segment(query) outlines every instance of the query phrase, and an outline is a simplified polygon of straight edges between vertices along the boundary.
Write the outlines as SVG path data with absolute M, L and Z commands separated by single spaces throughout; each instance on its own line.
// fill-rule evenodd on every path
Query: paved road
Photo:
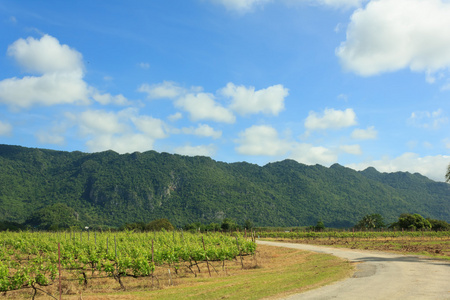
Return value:
M 445 261 L 433 260 L 423 257 L 362 250 L 342 249 L 302 244 L 283 243 L 275 242 L 258 241 L 257 244 L 285 247 L 330 254 L 359 263 L 353 277 L 321 288 L 284 298 L 291 300 L 307 300 L 312 299 L 317 300 L 334 299 L 357 300 L 416 299 L 424 300 L 429 299 L 439 300 L 444 299 L 450 299 L 450 263 Z

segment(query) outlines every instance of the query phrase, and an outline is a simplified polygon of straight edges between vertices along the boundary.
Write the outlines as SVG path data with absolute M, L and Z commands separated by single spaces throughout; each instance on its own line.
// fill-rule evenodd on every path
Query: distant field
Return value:
M 431 257 L 450 260 L 450 231 L 442 231 L 438 232 L 430 231 L 401 231 L 353 232 L 349 231 L 345 232 L 266 232 L 256 233 L 262 238 L 268 238 L 287 242 L 302 243 L 359 249 L 387 251 L 408 254 L 426 255 Z

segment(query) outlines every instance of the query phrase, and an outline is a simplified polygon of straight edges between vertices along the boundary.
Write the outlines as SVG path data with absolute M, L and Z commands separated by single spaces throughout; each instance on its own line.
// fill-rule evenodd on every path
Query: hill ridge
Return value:
M 381 173 L 372 167 L 359 172 L 336 163 L 328 168 L 320 165 L 308 166 L 292 160 L 285 160 L 260 166 L 246 162 L 224 163 L 205 156 L 192 157 L 166 153 L 159 153 L 153 150 L 128 154 L 119 154 L 111 150 L 95 153 L 71 152 L 5 145 L 0 146 L 0 220 L 22 222 L 34 211 L 55 203 L 65 203 L 79 214 L 81 221 L 90 226 L 97 224 L 119 226 L 127 222 L 146 222 L 159 218 L 167 218 L 174 224 L 178 226 L 197 221 L 208 223 L 221 221 L 224 217 L 232 218 L 241 223 L 248 219 L 258 226 L 288 226 L 313 225 L 319 220 L 323 220 L 326 226 L 347 227 L 354 225 L 362 216 L 371 213 L 381 213 L 388 222 L 394 222 L 400 213 L 419 213 L 426 217 L 450 221 L 450 185 L 429 179 L 422 175 L 405 172 Z

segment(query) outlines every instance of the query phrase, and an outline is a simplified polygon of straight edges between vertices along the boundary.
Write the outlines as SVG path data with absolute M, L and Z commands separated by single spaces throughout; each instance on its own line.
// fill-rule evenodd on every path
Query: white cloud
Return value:
M 271 2 L 283 2 L 288 5 L 302 4 L 305 3 L 311 5 L 317 5 L 335 8 L 345 8 L 360 7 L 363 3 L 369 0 L 285 0 L 281 1 L 265 0 L 209 0 L 222 5 L 228 10 L 237 12 L 242 14 L 254 11 L 257 7 L 262 8 L 267 4 Z
M 113 112 L 109 112 L 101 110 L 89 110 L 82 113 L 79 118 L 80 127 L 82 134 L 86 135 L 95 134 L 93 135 L 104 134 L 114 134 L 121 133 L 126 131 L 125 124 L 121 123 L 117 114 Z
M 232 99 L 230 108 L 242 115 L 260 113 L 278 115 L 278 113 L 284 109 L 284 99 L 289 95 L 288 90 L 281 85 L 276 85 L 256 91 L 254 87 L 236 86 L 232 83 L 228 83 L 227 86 L 220 91 L 221 94 Z
M 94 100 L 103 105 L 113 104 L 120 105 L 127 105 L 130 103 L 129 102 L 126 97 L 125 97 L 121 94 L 115 96 L 108 93 L 102 94 L 94 89 L 91 89 L 92 97 Z
M 57 39 L 48 35 L 44 35 L 39 39 L 35 39 L 31 37 L 24 39 L 20 39 L 16 41 L 8 47 L 8 55 L 14 58 L 21 67 L 27 72 L 40 75 L 38 76 L 25 76 L 22 78 L 8 78 L 0 81 L 0 102 L 9 106 L 13 109 L 26 108 L 36 105 L 42 105 L 47 106 L 61 104 L 87 104 L 91 103 L 91 98 L 102 104 L 116 104 L 123 105 L 128 104 L 128 100 L 122 95 L 113 96 L 109 94 L 100 94 L 95 88 L 89 87 L 87 83 L 83 80 L 84 74 L 84 67 L 81 54 L 75 50 L 66 45 L 61 45 Z
M 289 157 L 299 162 L 310 165 L 317 164 L 325 165 L 329 165 L 337 161 L 338 157 L 336 153 L 329 149 L 321 146 L 314 146 L 310 144 L 304 143 L 299 143 L 294 146 L 291 153 Z
M 135 125 L 138 130 L 146 134 L 146 136 L 150 137 L 154 139 L 160 139 L 165 138 L 168 136 L 166 126 L 164 122 L 162 120 L 158 119 L 148 116 L 138 116 L 136 117 L 132 117 L 131 119 Z
M 305 126 L 307 130 L 317 130 L 336 129 L 353 126 L 357 124 L 355 111 L 349 108 L 344 111 L 331 109 L 325 109 L 323 114 L 320 115 L 313 111 L 311 111 L 305 121 Z
M 343 145 L 339 146 L 339 149 L 346 153 L 354 155 L 361 155 L 362 153 L 362 151 L 360 145 L 354 144 L 356 145 Z
M 347 38 L 335 52 L 340 59 L 344 68 L 363 76 L 375 75 L 384 72 L 391 72 L 406 68 L 416 71 L 426 72 L 428 78 L 432 78 L 432 73 L 450 67 L 450 2 L 439 0 L 380 0 L 369 2 L 365 8 L 356 10 L 353 14 L 347 30 Z
M 346 8 L 359 7 L 364 3 L 368 1 L 369 0 L 312 0 L 313 2 L 317 2 L 322 5 L 330 6 L 336 8 Z
M 145 62 L 140 62 L 138 65 L 139 67 L 145 70 L 149 69 L 150 68 L 150 64 Z
M 236 142 L 240 145 L 236 147 L 237 152 L 241 154 L 250 155 L 264 155 L 273 156 L 280 155 L 284 154 L 289 151 L 291 146 L 290 143 L 282 139 L 278 136 L 278 132 L 273 128 L 269 126 L 263 125 L 255 125 L 249 128 L 248 128 L 239 134 L 239 138 Z
M 7 122 L 2 122 L 0 119 L 0 136 L 7 136 L 11 135 L 12 131 L 12 125 Z
M 352 131 L 351 137 L 354 139 L 366 140 L 371 139 L 376 139 L 378 134 L 377 130 L 375 130 L 374 126 L 371 126 L 366 129 L 356 129 Z
M 235 11 L 241 13 L 246 13 L 251 11 L 256 7 L 261 7 L 265 5 L 265 4 L 270 2 L 273 0 L 210 0 L 216 3 L 220 4 L 226 7 L 227 10 Z
M 368 1 L 369 0 L 283 0 L 288 4 L 301 4 L 306 3 L 310 5 L 317 5 L 334 8 L 342 8 L 346 9 L 350 8 L 359 7 L 364 3 Z
M 108 150 L 110 149 L 120 153 L 129 153 L 137 151 L 145 151 L 153 149 L 156 140 L 168 137 L 168 130 L 166 124 L 161 120 L 145 115 L 139 115 L 138 109 L 129 108 L 116 112 L 101 110 L 89 110 L 77 115 L 71 114 L 67 114 L 69 118 L 78 128 L 81 135 L 87 139 L 86 145 L 88 146 L 89 150 L 94 152 Z
M 450 149 L 450 139 L 448 138 L 447 138 L 442 141 L 444 144 L 446 149 Z
M 48 35 L 44 35 L 39 41 L 31 37 L 24 39 L 19 39 L 9 46 L 7 53 L 15 59 L 27 72 L 32 73 L 36 72 L 40 74 L 53 73 L 82 73 L 83 68 L 82 57 L 80 53 L 66 45 L 61 45 L 57 39 Z
M 182 118 L 183 116 L 180 112 L 176 112 L 176 113 L 169 116 L 168 118 L 170 121 L 174 122 Z
M 444 181 L 447 168 L 450 161 L 450 156 L 441 155 L 420 157 L 417 153 L 405 153 L 395 158 L 385 157 L 379 160 L 371 161 L 355 164 L 349 164 L 348 167 L 358 170 L 362 170 L 370 166 L 374 167 L 381 172 L 395 172 L 400 171 L 414 173 L 419 173 L 436 181 Z
M 46 144 L 63 145 L 65 142 L 65 137 L 59 132 L 53 131 L 41 130 L 37 132 L 36 132 L 35 136 L 40 144 Z
M 230 123 L 234 123 L 236 119 L 232 112 L 228 109 L 221 106 L 214 101 L 214 95 L 207 93 L 200 93 L 194 94 L 190 93 L 176 100 L 175 103 L 176 106 L 185 110 L 190 113 L 191 120 L 195 121 L 204 120 L 211 120 L 217 122 Z
M 217 131 L 213 128 L 206 124 L 199 124 L 197 128 L 191 127 L 186 127 L 182 128 L 182 132 L 185 134 L 190 134 L 199 136 L 204 137 L 211 137 L 215 139 L 216 139 L 222 136 L 222 131 Z
M 139 92 L 147 93 L 148 99 L 164 99 L 162 98 L 174 99 L 180 96 L 186 92 L 186 90 L 178 85 L 174 82 L 168 81 L 161 82 L 163 83 L 148 85 L 150 84 L 142 84 L 138 89 Z
M 150 150 L 153 148 L 153 140 L 148 138 L 145 134 L 128 134 L 124 135 L 117 136 L 111 135 L 101 135 L 94 138 L 85 143 L 92 152 L 98 152 L 102 151 L 111 150 L 115 151 L 121 154 L 128 153 L 132 153 L 138 151 L 142 152 Z
M 408 120 L 408 123 L 413 126 L 418 127 L 429 129 L 439 129 L 443 125 L 448 124 L 448 119 L 443 113 L 442 108 L 432 112 L 426 111 L 413 112 Z
M 0 103 L 3 103 L 13 108 L 26 108 L 36 104 L 44 105 L 46 106 L 65 103 L 66 104 L 76 103 L 81 104 L 85 104 L 89 103 L 88 92 L 88 87 L 81 77 L 73 73 L 62 74 L 58 73 L 50 73 L 39 77 L 31 76 L 27 76 L 21 79 L 15 78 L 10 78 L 0 81 Z
M 210 156 L 208 157 L 214 156 L 217 150 L 215 146 L 211 144 L 209 145 L 203 145 L 195 146 L 187 145 L 180 147 L 175 148 L 175 153 L 182 154 L 180 155 L 195 156 Z

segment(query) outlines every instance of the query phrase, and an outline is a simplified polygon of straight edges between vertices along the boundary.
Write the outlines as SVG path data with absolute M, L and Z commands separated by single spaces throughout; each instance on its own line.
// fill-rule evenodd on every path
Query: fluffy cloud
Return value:
M 9 136 L 12 132 L 12 127 L 9 123 L 5 122 L 2 122 L 0 119 L 0 136 Z
M 62 145 L 65 143 L 65 139 L 64 135 L 55 128 L 53 131 L 41 130 L 37 132 L 36 132 L 35 136 L 40 144 L 47 144 Z
M 276 1 L 270 0 L 211 0 L 211 1 L 225 6 L 227 10 L 234 11 L 244 14 L 252 11 L 258 7 L 263 7 L 264 5 Z M 305 3 L 311 5 L 318 5 L 330 7 L 335 8 L 345 8 L 360 7 L 362 3 L 369 1 L 367 0 L 283 0 L 282 2 L 289 5 L 301 4 Z
M 314 146 L 310 144 L 304 143 L 299 143 L 294 146 L 289 157 L 299 162 L 310 165 L 316 164 L 329 165 L 336 162 L 338 157 L 336 153 L 329 149 L 321 146 Z
M 339 149 L 344 152 L 349 154 L 356 155 L 361 155 L 362 153 L 362 151 L 360 145 L 356 145 L 358 144 L 354 145 L 343 145 L 339 146 Z
M 195 94 L 188 94 L 176 100 L 175 103 L 176 106 L 183 109 L 188 112 L 189 112 L 190 116 L 193 121 L 204 120 L 209 120 L 217 122 L 230 123 L 234 123 L 236 119 L 232 112 L 228 109 L 220 105 L 214 101 L 214 95 L 207 93 L 199 93 Z
M 380 160 L 371 161 L 355 164 L 349 164 L 348 167 L 358 170 L 362 170 L 370 166 L 374 167 L 381 172 L 394 172 L 401 171 L 413 173 L 417 172 L 434 180 L 439 181 L 445 181 L 445 174 L 450 160 L 450 156 L 446 156 L 442 155 L 421 157 L 417 154 L 413 153 L 405 153 L 395 158 L 384 157 Z
M 27 72 L 32 73 L 44 74 L 49 73 L 63 73 L 82 72 L 83 68 L 82 57 L 80 53 L 66 45 L 61 45 L 57 39 L 48 35 L 44 35 L 39 41 L 31 37 L 18 40 L 8 47 L 7 53 L 15 59 Z
M 164 99 L 162 98 L 174 99 L 180 96 L 185 93 L 187 93 L 185 89 L 179 86 L 174 82 L 168 81 L 161 82 L 163 83 L 148 85 L 150 84 L 142 84 L 138 89 L 139 93 L 140 92 L 146 93 L 149 99 Z
M 36 104 L 48 106 L 58 104 L 64 104 L 76 103 L 85 104 L 89 103 L 88 93 L 88 89 L 86 84 L 78 74 L 70 73 L 65 74 L 57 73 L 50 73 L 38 77 L 32 76 L 27 76 L 23 78 L 11 78 L 0 81 L 0 103 L 3 103 L 13 108 L 27 108 Z
M 283 140 L 278 136 L 278 132 L 273 128 L 269 126 L 263 125 L 254 125 L 239 134 L 239 138 L 236 142 L 240 145 L 236 149 L 239 153 L 247 155 L 265 155 L 272 156 L 281 155 L 285 154 L 289 150 L 291 146 L 287 141 Z
M 21 78 L 8 78 L 0 81 L 0 102 L 9 106 L 14 109 L 28 108 L 34 105 L 42 105 L 47 106 L 61 104 L 89 104 L 92 98 L 101 104 L 117 104 L 121 105 L 128 104 L 128 100 L 122 95 L 113 96 L 109 94 L 100 94 L 95 88 L 89 87 L 87 83 L 83 80 L 84 74 L 84 67 L 81 54 L 67 45 L 61 44 L 55 37 L 45 35 L 38 39 L 30 37 L 26 39 L 19 39 L 9 46 L 7 53 L 27 72 L 34 75 Z
M 138 130 L 146 134 L 146 136 L 150 137 L 153 139 L 160 139 L 165 138 L 168 136 L 167 131 L 168 131 L 165 124 L 162 120 L 158 119 L 148 116 L 135 116 L 137 117 L 132 117 L 131 119 Z
M 310 0 L 310 2 L 316 2 L 321 5 L 329 6 L 337 8 L 344 7 L 342 8 L 360 7 L 363 3 L 369 1 L 367 0 Z
M 89 103 L 89 98 L 88 86 L 83 80 L 83 66 L 81 54 L 75 50 L 70 48 L 66 45 L 61 45 L 57 39 L 48 35 L 44 35 L 41 39 L 37 40 L 33 38 L 20 39 L 9 46 L 7 53 L 16 60 L 19 65 L 26 71 L 32 73 L 36 73 L 42 76 L 26 76 L 22 78 L 10 78 L 0 81 L 0 102 L 15 108 L 24 108 L 29 107 L 35 104 L 46 105 L 51 105 L 63 103 Z
M 216 146 L 212 145 L 204 145 L 194 146 L 186 145 L 184 146 L 175 148 L 175 153 L 177 153 L 182 155 L 193 156 L 209 156 L 209 157 L 213 156 L 216 152 L 217 151 Z
M 444 115 L 442 109 L 437 110 L 432 112 L 426 111 L 413 112 L 408 120 L 409 124 L 416 127 L 420 127 L 428 129 L 437 129 L 448 122 L 448 118 Z
M 313 111 L 311 111 L 305 121 L 305 128 L 308 130 L 317 130 L 336 129 L 353 126 L 357 124 L 355 112 L 351 109 L 346 109 L 345 111 L 330 109 L 325 109 L 322 115 L 320 115 Z
M 183 115 L 181 114 L 183 113 L 177 112 L 173 114 L 168 117 L 169 121 L 170 121 L 174 122 L 180 119 L 182 119 Z
M 86 143 L 91 152 L 97 152 L 109 150 L 113 150 L 121 154 L 128 153 L 132 153 L 138 151 L 143 152 L 152 149 L 153 145 L 153 140 L 149 139 L 146 135 L 142 134 L 129 134 L 125 135 L 116 136 L 110 135 L 103 135 L 97 136 Z
M 115 96 L 108 93 L 102 94 L 95 90 L 96 89 L 91 89 L 92 97 L 94 100 L 103 105 L 113 104 L 120 105 L 125 105 L 129 104 L 129 102 L 126 97 L 125 97 L 121 94 Z
M 365 8 L 356 10 L 353 14 L 347 32 L 347 38 L 335 52 L 340 59 L 344 68 L 363 76 L 375 75 L 384 72 L 390 72 L 406 68 L 416 71 L 425 71 L 429 80 L 433 81 L 431 73 L 450 67 L 450 3 L 442 0 L 380 0 L 369 2 Z
M 166 126 L 164 122 L 158 119 L 143 115 L 139 115 L 137 109 L 125 109 L 118 112 L 113 112 L 101 110 L 88 110 L 78 115 L 68 114 L 68 116 L 79 129 L 81 135 L 88 139 L 86 144 L 91 152 L 103 151 L 110 149 L 120 153 L 152 150 L 156 140 L 168 137 Z
M 211 137 L 215 139 L 216 139 L 222 136 L 222 131 L 217 131 L 213 128 L 206 124 L 199 124 L 197 128 L 191 127 L 183 127 L 181 131 L 185 134 L 190 134 L 199 136 L 204 137 Z
M 271 2 L 273 0 L 211 0 L 214 2 L 222 5 L 226 7 L 227 10 L 235 11 L 241 13 L 245 13 L 251 11 L 256 7 L 258 6 L 262 6 L 267 3 Z
M 371 126 L 366 129 L 356 129 L 352 131 L 351 137 L 354 139 L 365 140 L 372 139 L 376 139 L 378 134 L 377 130 L 375 130 L 374 126 Z
M 276 85 L 256 91 L 254 87 L 236 86 L 232 83 L 228 83 L 226 87 L 221 90 L 220 93 L 225 96 L 231 98 L 231 103 L 230 108 L 242 115 L 258 113 L 263 113 L 276 115 L 284 109 L 284 98 L 288 96 L 288 90 L 281 85 Z
M 281 85 L 274 85 L 267 88 L 255 91 L 254 87 L 237 86 L 230 82 L 223 88 L 218 90 L 215 94 L 203 92 L 203 88 L 194 86 L 189 89 L 182 88 L 177 83 L 169 81 L 165 81 L 157 84 L 142 84 L 137 91 L 145 93 L 149 99 L 161 99 L 165 98 L 173 100 L 175 107 L 187 111 L 190 115 L 191 120 L 195 121 L 204 120 L 227 123 L 234 123 L 236 119 L 233 111 L 243 115 L 261 113 L 276 115 L 284 109 L 284 101 L 288 94 L 288 90 Z M 226 98 L 231 99 L 229 106 L 225 107 L 215 100 L 218 98 Z M 175 120 L 179 115 L 174 115 Z

